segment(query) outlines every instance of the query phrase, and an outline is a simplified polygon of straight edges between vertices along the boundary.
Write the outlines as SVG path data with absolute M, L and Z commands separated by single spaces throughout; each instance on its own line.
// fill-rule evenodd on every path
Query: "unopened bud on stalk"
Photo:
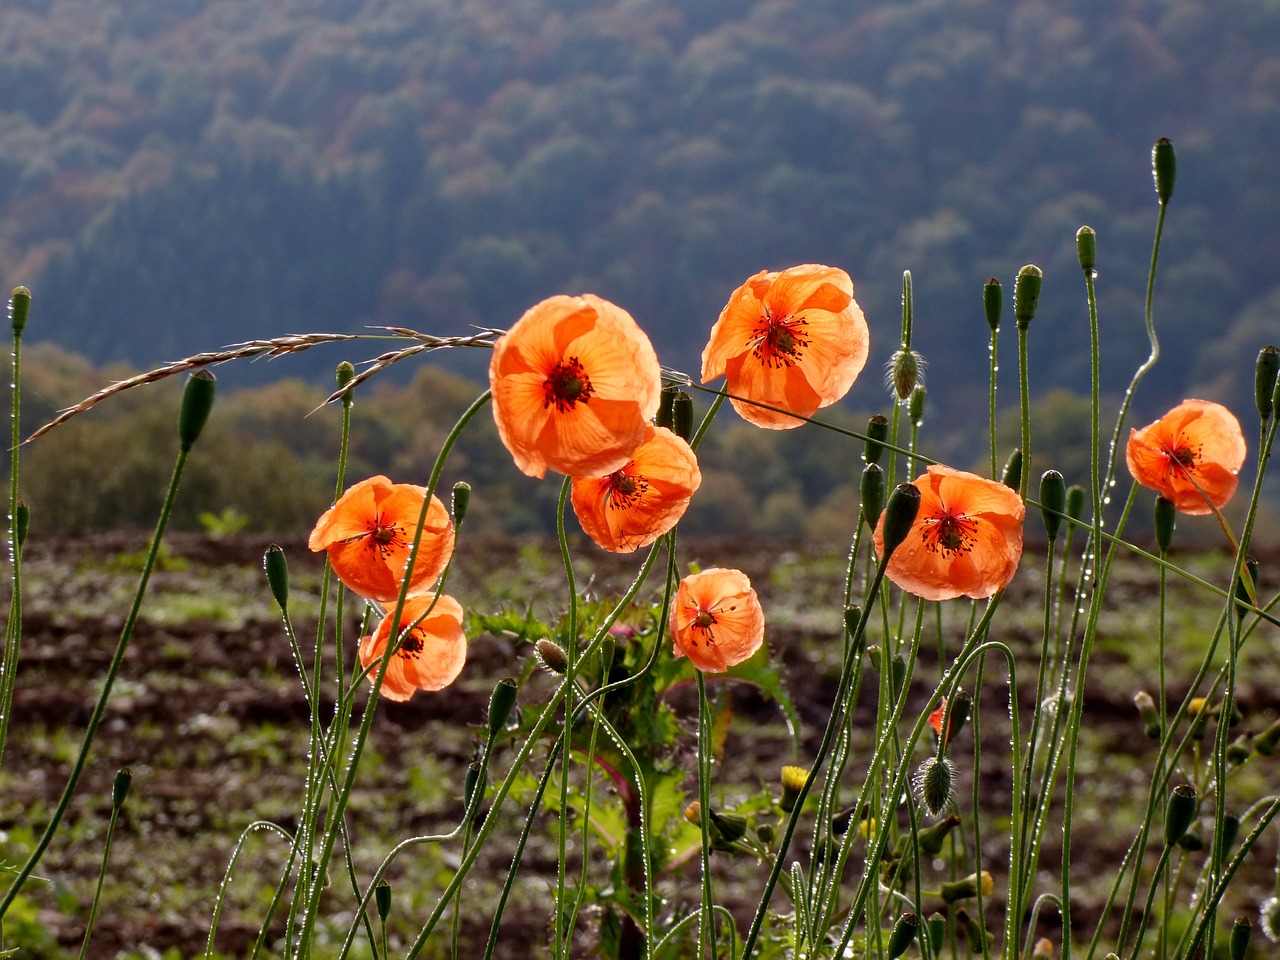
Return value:
M 947 757 L 927 757 L 919 767 L 913 780 L 913 786 L 918 800 L 930 816 L 937 817 L 953 804 L 955 797 L 952 787 L 954 779 L 952 761 Z
M 889 498 L 884 512 L 883 533 L 883 553 L 882 562 L 886 562 L 899 545 L 905 540 L 911 529 L 919 509 L 921 498 L 921 491 L 912 484 L 903 482 L 897 485 Z
M 1280 746 L 1280 720 L 1277 720 L 1261 733 L 1255 736 L 1252 742 L 1254 751 L 1262 756 L 1274 756 Z
M 961 822 L 960 818 L 954 814 L 949 814 L 931 826 L 919 830 L 917 834 L 919 848 L 922 854 L 928 856 L 936 856 L 941 852 L 946 838 Z
M 941 953 L 946 931 L 946 917 L 943 913 L 936 911 L 927 918 L 927 929 L 930 945 L 934 955 L 938 957 Z
M 1022 450 L 1018 448 L 1012 451 L 1003 469 L 1001 479 L 1003 484 L 1016 491 L 1020 488 L 1023 459 Z
M 1077 524 L 1082 516 L 1085 500 L 1085 489 L 1079 485 L 1072 485 L 1067 489 L 1066 514 L 1068 519 Z
M 1243 618 L 1250 608 L 1254 606 L 1257 594 L 1259 564 L 1257 560 L 1250 556 L 1245 559 L 1240 575 L 1236 580 L 1235 591 L 1235 597 L 1237 602 L 1236 611 L 1238 620 Z
M 515 680 L 511 678 L 503 678 L 495 686 L 492 692 L 488 712 L 488 729 L 490 738 L 497 736 L 505 726 L 515 704 L 518 690 L 518 686 Z
M 14 529 L 16 546 L 20 552 L 29 534 L 31 514 L 30 509 L 24 500 L 18 500 L 14 515 Z
M 687 443 L 693 435 L 694 406 L 692 397 L 684 391 L 679 391 L 674 399 L 673 408 L 673 422 L 672 431 Z
M 1222 847 L 1224 856 L 1230 852 L 1238 836 L 1240 821 L 1239 817 L 1230 813 L 1226 813 L 1223 818 L 1222 839 Z
M 184 453 L 191 450 L 204 428 L 213 404 L 216 388 L 216 379 L 213 373 L 203 368 L 194 371 L 188 378 L 184 389 L 179 416 L 179 435 L 181 448 Z
M 1167 805 L 1165 827 L 1165 842 L 1167 846 L 1172 846 L 1180 840 L 1194 821 L 1198 808 L 1198 797 L 1195 788 L 1188 784 L 1180 784 L 1172 791 Z
M 1225 757 L 1229 764 L 1238 766 L 1246 761 L 1253 754 L 1251 739 L 1248 735 L 1241 735 L 1226 746 Z
M 133 777 L 133 772 L 131 768 L 125 767 L 116 772 L 114 779 L 112 793 L 112 803 L 114 808 L 118 809 L 123 806 L 130 789 Z
M 985 317 L 993 334 L 997 332 L 1001 318 L 1002 308 L 1002 286 L 999 280 L 993 277 L 987 280 L 983 289 L 983 300 Z
M 568 664 L 567 655 L 561 646 L 548 638 L 541 638 L 534 644 L 534 653 L 539 665 L 549 672 L 560 675 L 566 672 Z
M 971 715 L 972 705 L 972 696 L 965 691 L 961 691 L 949 701 L 943 719 L 945 726 L 947 743 L 951 743 L 963 729 Z
M 782 794 L 778 802 L 780 809 L 787 813 L 791 813 L 809 777 L 809 771 L 802 767 L 794 765 L 784 765 L 781 771 Z
M 755 829 L 756 836 L 759 841 L 766 846 L 772 843 L 775 838 L 775 831 L 773 825 L 767 822 L 758 824 Z
M 468 483 L 460 481 L 453 486 L 452 493 L 452 510 L 455 526 L 459 526 L 464 520 L 468 511 L 472 488 Z
M 748 823 L 747 818 L 737 814 L 726 813 L 722 814 L 713 809 L 709 809 L 709 819 L 715 839 L 727 846 L 737 842 L 745 835 Z
M 1047 938 L 1042 937 L 1036 942 L 1031 956 L 1032 960 L 1052 960 L 1054 953 L 1053 943 Z
M 1229 955 L 1232 960 L 1244 960 L 1252 934 L 1253 928 L 1252 922 L 1246 917 L 1240 916 L 1234 921 L 1229 940 Z
M 1209 701 L 1204 697 L 1196 697 L 1189 702 L 1187 713 L 1190 719 L 1190 735 L 1197 740 L 1204 737 L 1207 731 L 1208 719 L 1213 712 Z
M 1065 509 L 1067 494 L 1065 481 L 1061 473 L 1055 470 L 1049 470 L 1042 475 L 1039 491 L 1042 518 L 1048 539 L 1053 542 L 1058 536 Z
M 1274 413 L 1275 397 L 1278 375 L 1280 371 L 1280 348 L 1269 344 L 1261 349 L 1257 359 L 1255 371 L 1255 395 L 1256 405 L 1261 419 L 1265 425 Z
M 701 807 L 700 802 L 696 800 L 687 805 L 683 813 L 684 820 L 690 824 L 697 825 L 701 824 Z
M 889 431 L 889 422 L 887 417 L 878 414 L 869 418 L 866 433 L 866 439 L 863 458 L 866 463 L 874 463 L 879 464 L 884 452 L 884 444 L 888 437 Z
M 892 355 L 886 367 L 886 383 L 899 403 L 907 403 L 917 385 L 923 382 L 923 373 L 926 366 L 924 359 L 919 353 L 905 346 Z
M 1138 691 L 1134 696 L 1134 703 L 1138 710 L 1144 726 L 1144 735 L 1151 739 L 1159 740 L 1162 735 L 1160 720 L 1156 704 L 1150 694 L 1145 691 Z
M 1176 525 L 1176 511 L 1174 503 L 1161 495 L 1156 498 L 1154 509 L 1154 521 L 1156 541 L 1162 555 L 1168 552 Z
M 896 654 L 891 662 L 891 680 L 894 698 L 896 699 L 901 693 L 906 675 L 906 662 L 903 654 Z
M 353 364 L 348 361 L 343 361 L 336 367 L 336 378 L 338 389 L 343 390 L 349 386 L 356 376 L 356 371 Z M 354 390 L 348 390 L 341 396 L 341 401 L 344 406 L 349 407 L 354 403 Z
M 927 395 L 927 391 L 922 383 L 917 383 L 911 392 L 908 402 L 908 411 L 910 420 L 913 426 L 918 429 L 922 425 Z
M 1019 330 L 1026 330 L 1035 315 L 1042 286 L 1043 272 L 1039 267 L 1029 264 L 1021 268 L 1015 281 L 1014 300 L 1015 317 Z
M 917 914 L 910 912 L 905 912 L 898 919 L 893 926 L 887 946 L 886 953 L 889 960 L 895 960 L 903 955 L 916 937 L 921 926 L 921 920 Z
M 845 628 L 850 636 L 856 634 L 861 618 L 861 609 L 856 605 L 850 605 L 844 609 L 844 620 Z
M 1078 260 L 1083 272 L 1092 275 L 1096 265 L 1096 231 L 1091 227 L 1086 225 L 1079 228 L 1076 237 Z
M 1166 137 L 1162 137 L 1155 142 L 1152 152 L 1153 174 L 1156 193 L 1161 204 L 1167 203 L 1173 193 L 1176 177 L 1176 158 L 1172 142 Z
M 471 809 L 473 801 L 478 793 L 482 797 L 487 786 L 484 782 L 483 765 L 480 761 L 473 761 L 467 768 L 464 778 L 464 809 Z
M 885 472 L 876 462 L 870 462 L 865 466 L 860 483 L 861 505 L 862 517 L 873 531 L 878 522 L 885 503 Z
M 656 426 L 672 430 L 674 426 L 674 402 L 676 394 L 680 392 L 678 387 L 673 384 L 662 387 L 660 394 L 660 402 L 655 421 Z
M 981 923 L 962 908 L 956 910 L 956 919 L 964 934 L 970 953 L 979 956 L 989 949 L 994 940 L 994 934 L 984 928 Z
M 379 882 L 375 888 L 375 902 L 377 911 L 381 922 L 385 923 L 390 913 L 391 903 L 391 887 L 389 883 L 384 880 Z
M 993 879 L 991 874 L 985 870 L 978 874 L 974 874 L 956 881 L 944 882 L 940 888 L 941 898 L 947 903 L 954 903 L 960 900 L 977 896 L 980 890 L 983 897 L 989 897 L 993 891 Z
M 286 555 L 280 546 L 273 544 L 264 553 L 264 567 L 270 590 L 282 613 L 287 611 L 289 596 L 289 576 Z
M 24 286 L 17 286 L 12 292 L 9 304 L 9 310 L 11 325 L 15 339 L 20 338 L 25 328 L 28 319 L 31 296 L 29 289 Z

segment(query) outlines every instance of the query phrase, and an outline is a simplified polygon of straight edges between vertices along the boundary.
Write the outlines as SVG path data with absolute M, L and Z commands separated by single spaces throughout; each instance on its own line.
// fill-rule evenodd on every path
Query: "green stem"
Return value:
M 12 567 L 12 590 L 3 656 L 0 660 L 0 762 L 3 758 L 11 714 L 22 632 L 22 550 L 18 540 L 18 499 L 20 450 L 21 349 L 22 331 L 15 328 L 13 336 L 11 383 L 11 428 L 9 520 L 8 540 Z

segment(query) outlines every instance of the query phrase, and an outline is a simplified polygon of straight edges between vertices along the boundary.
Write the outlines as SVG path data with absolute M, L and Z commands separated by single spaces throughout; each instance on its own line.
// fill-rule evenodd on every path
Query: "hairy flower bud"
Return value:
M 1172 541 L 1172 537 L 1176 527 L 1176 507 L 1172 501 L 1162 495 L 1157 497 L 1154 507 L 1154 519 L 1155 533 L 1157 545 L 1162 555 L 1167 553 Z
M 930 816 L 937 817 L 951 806 L 955 798 L 953 787 L 954 776 L 952 763 L 949 757 L 928 757 L 919 767 L 913 780 L 913 786 L 918 801 Z

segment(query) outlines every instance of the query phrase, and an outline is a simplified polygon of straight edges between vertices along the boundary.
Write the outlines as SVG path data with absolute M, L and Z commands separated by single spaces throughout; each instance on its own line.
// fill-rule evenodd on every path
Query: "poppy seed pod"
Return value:
M 1072 485 L 1067 489 L 1066 510 L 1066 516 L 1072 523 L 1078 523 L 1081 518 L 1085 501 L 1085 489 L 1080 485 Z
M 452 491 L 452 511 L 455 527 L 461 524 L 465 518 L 469 505 L 472 488 L 468 483 L 460 481 L 455 484 Z
M 885 473 L 877 463 L 871 462 L 866 465 L 860 483 L 860 489 L 862 505 L 861 510 L 863 519 L 874 530 L 884 508 L 885 496 Z
M 864 462 L 879 464 L 884 452 L 884 444 L 888 437 L 889 429 L 889 421 L 885 416 L 877 414 L 869 418 L 866 433 L 866 440 L 863 457 Z
M 1154 523 L 1156 542 L 1162 555 L 1168 552 L 1176 525 L 1176 505 L 1169 499 L 1161 495 L 1156 498 L 1154 506 Z
M 1037 265 L 1029 264 L 1020 269 L 1015 281 L 1014 300 L 1015 319 L 1020 330 L 1025 330 L 1035 315 L 1042 286 L 1043 272 Z
M 1057 538 L 1065 510 L 1067 493 L 1065 481 L 1061 473 L 1055 470 L 1049 470 L 1042 475 L 1039 491 L 1042 518 L 1048 539 L 1053 542 Z
M 273 597 L 283 612 L 287 611 L 289 595 L 289 576 L 286 557 L 283 550 L 280 546 L 273 544 L 264 553 L 264 567 L 269 586 Z
M 914 427 L 919 428 L 923 422 L 927 391 L 923 384 L 917 383 L 911 392 L 908 402 L 908 410 L 910 421 Z
M 488 713 L 488 729 L 490 738 L 495 737 L 504 727 L 515 704 L 518 688 L 516 681 L 511 678 L 503 678 L 497 683 L 492 691 Z
M 1240 916 L 1233 922 L 1229 943 L 1229 955 L 1232 960 L 1242 960 L 1246 955 L 1253 928 L 1252 922 L 1246 917 Z
M 1198 809 L 1198 796 L 1194 787 L 1188 784 L 1180 784 L 1171 792 L 1167 806 L 1165 826 L 1165 841 L 1167 846 L 1172 846 L 1181 840 L 1194 820 Z
M 896 921 L 891 932 L 886 950 L 886 954 L 891 960 L 895 960 L 903 954 L 915 939 L 921 926 L 921 920 L 917 914 L 910 912 L 905 912 Z
M 679 389 L 676 385 L 666 385 L 661 390 L 658 410 L 654 421 L 656 426 L 672 429 L 674 424 L 674 402 Z
M 112 803 L 114 808 L 122 808 L 130 789 L 133 777 L 133 772 L 131 768 L 126 767 L 119 770 L 114 777 L 112 793 Z
M 921 491 L 913 484 L 904 482 L 897 485 L 889 498 L 882 518 L 883 530 L 883 543 L 882 562 L 886 562 L 910 533 L 921 503 Z
M 389 883 L 384 880 L 379 882 L 375 888 L 375 902 L 377 911 L 381 922 L 385 923 L 390 912 L 391 904 L 391 887 Z
M 1002 310 L 1002 285 L 999 280 L 993 277 L 987 280 L 983 289 L 983 297 L 984 313 L 988 324 L 993 334 L 998 331 Z
M 1086 225 L 1079 229 L 1076 236 L 1077 251 L 1079 263 L 1083 271 L 1088 274 L 1092 274 L 1096 264 L 1096 231 L 1091 227 Z
M 1023 461 L 1023 457 L 1021 448 L 1017 448 L 1012 451 L 1003 468 L 1001 482 L 1006 486 L 1016 491 L 1020 488 Z
M 693 400 L 689 394 L 683 391 L 679 391 L 674 398 L 673 409 L 673 419 L 672 432 L 688 443 L 693 434 L 693 419 L 694 415 Z
M 354 365 L 348 361 L 343 361 L 337 365 L 335 373 L 337 385 L 340 390 L 346 388 L 354 379 L 356 375 L 356 371 Z M 349 392 L 344 396 L 344 400 L 351 395 Z
M 179 435 L 182 452 L 189 452 L 194 445 L 206 423 L 213 404 L 216 388 L 216 379 L 213 373 L 202 367 L 196 370 L 188 377 L 183 394 L 179 418 Z
M 9 310 L 11 325 L 15 339 L 21 337 L 28 319 L 31 296 L 29 289 L 24 286 L 19 286 L 13 289 L 9 303 Z
M 1261 419 L 1265 425 L 1274 412 L 1277 381 L 1280 370 L 1280 348 L 1269 344 L 1261 349 L 1257 359 L 1255 371 L 1255 395 L 1256 405 Z
M 1172 142 L 1166 137 L 1161 137 L 1155 143 L 1152 150 L 1153 175 L 1156 193 L 1161 204 L 1167 203 L 1173 193 L 1176 177 L 1176 157 Z

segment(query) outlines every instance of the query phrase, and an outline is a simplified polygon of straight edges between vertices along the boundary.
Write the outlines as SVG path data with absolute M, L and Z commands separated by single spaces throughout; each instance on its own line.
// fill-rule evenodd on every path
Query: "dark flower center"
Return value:
M 577 402 L 587 403 L 593 391 L 590 379 L 582 365 L 576 357 L 570 357 L 558 363 L 544 382 L 544 408 L 554 405 L 558 413 L 570 412 Z
M 949 560 L 972 551 L 979 522 L 965 515 L 946 512 L 945 507 L 943 512 L 925 520 L 924 540 L 927 549 L 935 553 L 941 553 Z
M 769 308 L 765 305 L 763 318 L 756 326 L 749 341 L 753 355 L 765 366 L 776 368 L 791 366 L 800 361 L 804 349 L 809 343 L 807 332 L 807 322 L 803 316 L 790 316 L 774 318 Z
M 423 641 L 414 633 L 411 633 L 404 638 L 397 653 L 401 656 L 415 657 L 424 647 Z
M 650 486 L 648 480 L 643 477 L 627 474 L 624 469 L 614 473 L 610 478 L 610 486 L 607 492 L 607 505 L 609 509 L 620 509 L 624 510 L 632 507 L 641 499 Z

